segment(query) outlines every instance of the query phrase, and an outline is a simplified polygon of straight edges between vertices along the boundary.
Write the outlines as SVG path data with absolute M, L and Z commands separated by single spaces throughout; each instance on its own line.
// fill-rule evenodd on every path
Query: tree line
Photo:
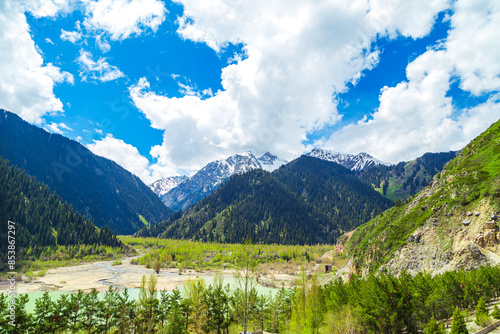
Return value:
M 256 283 L 252 266 L 242 267 L 236 276 L 237 286 L 232 288 L 224 284 L 222 278 L 216 278 L 213 284 L 207 286 L 203 280 L 187 281 L 181 291 L 157 291 L 157 278 L 154 274 L 142 280 L 139 296 L 136 300 L 131 299 L 126 289 L 122 292 L 112 287 L 100 298 L 96 289 L 88 293 L 79 292 L 60 296 L 58 300 L 52 301 L 47 293 L 37 299 L 33 315 L 26 311 L 27 295 L 16 296 L 16 328 L 10 328 L 6 321 L 8 302 L 6 295 L 0 295 L 0 333 L 173 333 L 177 334 L 190 333 L 233 333 L 243 330 L 253 331 L 262 329 L 274 333 L 379 333 L 383 334 L 411 333 L 444 334 L 444 323 L 452 316 L 451 334 L 468 334 L 464 319 L 464 311 L 476 309 L 476 321 L 489 316 L 485 306 L 487 302 L 500 297 L 500 267 L 484 267 L 467 271 L 448 272 L 434 276 L 420 273 L 413 277 L 404 272 L 398 277 L 383 273 L 362 278 L 354 275 L 346 283 L 340 278 L 321 286 L 317 277 L 302 275 L 293 289 L 281 289 L 273 296 L 259 295 L 255 288 Z M 500 318 L 497 306 L 491 316 Z

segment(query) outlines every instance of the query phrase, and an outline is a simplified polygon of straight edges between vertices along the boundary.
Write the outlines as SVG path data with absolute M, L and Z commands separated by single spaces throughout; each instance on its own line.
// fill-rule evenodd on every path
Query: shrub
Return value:
M 490 325 L 494 322 L 492 318 L 491 317 L 487 315 L 482 314 L 478 316 L 476 314 L 476 319 L 475 323 L 479 326 L 482 327 L 486 327 Z
M 491 314 L 492 317 L 496 319 L 500 319 L 500 308 L 499 310 L 498 305 L 495 305 L 493 310 Z
M 157 260 L 157 262 L 156 260 L 153 264 L 153 268 L 156 273 L 159 274 L 161 267 L 161 262 Z

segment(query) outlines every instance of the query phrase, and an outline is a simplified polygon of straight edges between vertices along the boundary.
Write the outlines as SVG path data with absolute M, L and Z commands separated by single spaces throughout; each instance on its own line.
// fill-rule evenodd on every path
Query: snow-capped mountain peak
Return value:
M 186 176 L 174 176 L 172 177 L 168 177 L 160 179 L 154 182 L 150 185 L 149 186 L 158 196 L 162 196 L 168 192 L 172 189 L 176 187 L 180 184 L 187 180 L 189 178 Z
M 252 169 L 260 168 L 260 164 L 256 157 L 250 152 L 246 152 L 244 153 L 236 154 L 227 158 L 211 162 L 204 167 L 196 174 L 193 177 L 200 173 L 204 174 L 204 172 L 210 171 L 210 175 L 215 175 L 219 174 L 220 177 L 225 178 L 235 174 L 243 173 Z
M 316 148 L 305 154 L 305 155 L 323 160 L 334 162 L 354 171 L 359 171 L 371 167 L 382 165 L 390 165 L 390 164 L 379 160 L 375 158 L 364 152 L 360 153 L 356 155 L 336 152 L 334 151 Z
M 282 160 L 277 157 L 269 152 L 266 152 L 265 154 L 258 158 L 258 160 L 261 164 L 261 168 L 270 172 L 271 172 L 277 169 L 282 166 L 282 165 L 287 163 L 287 161 Z
M 170 208 L 174 210 L 184 209 L 208 195 L 233 175 L 243 173 L 255 169 L 261 168 L 271 172 L 286 162 L 279 159 L 268 152 L 259 158 L 256 158 L 252 152 L 244 152 L 244 153 L 236 154 L 227 158 L 210 162 L 196 173 L 168 191 L 160 195 L 163 202 Z

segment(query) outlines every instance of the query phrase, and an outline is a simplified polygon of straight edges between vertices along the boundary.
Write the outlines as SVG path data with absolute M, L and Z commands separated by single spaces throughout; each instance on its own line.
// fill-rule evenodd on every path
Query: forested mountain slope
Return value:
M 144 225 L 139 216 L 143 216 L 148 222 L 153 223 L 166 219 L 172 212 L 161 201 L 140 179 L 112 161 L 95 155 L 89 150 L 77 142 L 56 134 L 51 134 L 44 130 L 28 123 L 15 114 L 0 109 L 0 156 L 17 166 L 47 185 L 86 217 L 90 218 L 99 227 L 109 226 L 112 230 L 117 229 L 119 234 L 132 234 Z
M 353 229 L 394 205 L 394 203 L 382 196 L 370 186 L 360 181 L 352 171 L 336 163 L 305 156 L 302 156 L 295 160 L 275 171 L 273 175 L 284 184 L 293 192 L 328 216 L 338 226 L 345 231 Z
M 383 195 L 387 198 L 395 202 L 398 200 L 403 201 L 425 188 L 432 179 L 434 175 L 442 171 L 446 163 L 456 157 L 458 153 L 452 151 L 440 153 L 427 153 L 420 157 L 412 161 L 406 162 L 401 162 L 397 164 L 388 166 L 380 165 L 365 169 L 356 172 L 357 177 L 362 181 L 378 190 Z
M 64 201 L 46 185 L 42 184 L 15 166 L 9 166 L 8 162 L 0 157 L 0 222 L 0 232 L 1 244 L 0 249 L 2 254 L 7 254 L 7 235 L 10 225 L 15 234 L 11 233 L 11 240 L 15 240 L 15 246 L 18 253 L 31 247 L 37 247 L 63 245 L 78 245 L 82 244 L 93 245 L 122 246 L 122 243 L 113 234 L 109 228 L 98 229 L 93 223 L 74 210 L 71 205 Z M 8 220 L 14 222 L 8 224 Z
M 158 236 L 170 238 L 186 238 L 209 241 L 226 242 L 242 242 L 249 237 L 255 243 L 306 244 L 335 242 L 343 230 L 354 228 L 392 205 L 390 201 L 356 178 L 353 172 L 335 163 L 303 156 L 271 173 L 261 170 L 254 170 L 234 176 L 213 193 L 190 208 L 185 213 L 180 212 L 172 216 L 169 220 L 138 232 L 137 236 Z
M 328 217 L 312 206 L 306 203 L 287 188 L 268 172 L 257 169 L 243 174 L 234 175 L 218 189 L 189 209 L 180 217 L 173 216 L 170 220 L 153 227 L 148 231 L 144 229 L 138 233 L 139 236 L 149 234 L 154 235 L 159 234 L 166 238 L 191 238 L 197 240 L 236 243 L 243 242 L 249 238 L 255 243 L 306 244 L 326 243 L 335 241 L 336 226 Z
M 399 272 L 404 269 L 412 271 L 428 271 L 437 272 L 459 268 L 469 269 L 488 263 L 500 263 L 500 235 L 497 221 L 500 214 L 500 120 L 464 148 L 459 155 L 446 166 L 444 170 L 433 178 L 430 185 L 417 195 L 406 201 L 403 205 L 392 208 L 357 229 L 347 244 L 353 260 L 353 270 L 365 273 L 383 267 L 394 272 Z

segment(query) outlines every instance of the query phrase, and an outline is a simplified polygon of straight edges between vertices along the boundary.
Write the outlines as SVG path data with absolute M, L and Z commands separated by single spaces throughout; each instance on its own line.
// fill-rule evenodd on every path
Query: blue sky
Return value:
M 0 0 L 0 40 L 5 49 L 1 52 L 0 107 L 19 114 L 30 122 L 78 141 L 96 153 L 114 160 L 149 183 L 158 178 L 196 170 L 210 161 L 248 150 L 260 155 L 269 151 L 288 161 L 314 146 L 349 153 L 367 152 L 379 159 L 391 162 L 413 159 L 425 153 L 460 149 L 500 117 L 500 44 L 496 35 L 500 28 L 500 5 L 495 0 L 425 0 L 417 2 L 404 0 L 302 1 L 184 0 L 171 1 L 151 0 L 44 0 Z

